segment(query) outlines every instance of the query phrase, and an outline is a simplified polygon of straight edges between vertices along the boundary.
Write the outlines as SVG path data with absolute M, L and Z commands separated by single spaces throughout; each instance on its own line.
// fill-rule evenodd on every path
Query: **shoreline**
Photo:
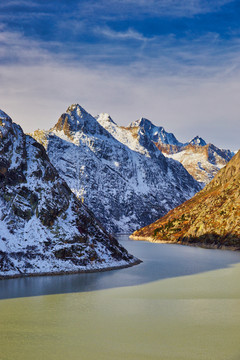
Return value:
M 240 251 L 240 246 L 228 246 L 224 245 L 210 244 L 198 242 L 194 243 L 184 242 L 176 242 L 165 240 L 153 240 L 155 239 L 151 237 L 147 237 L 130 235 L 129 238 L 136 241 L 147 241 L 153 243 L 171 244 L 196 247 L 207 249 L 225 250 L 236 251 Z
M 136 259 L 136 260 L 130 263 L 125 265 L 113 266 L 103 268 L 89 269 L 85 269 L 73 271 L 59 271 L 51 272 L 35 273 L 23 274 L 5 275 L 0 275 L 0 281 L 3 280 L 14 279 L 21 278 L 47 276 L 54 276 L 67 275 L 82 274 L 93 273 L 110 271 L 123 269 L 126 268 L 132 267 L 141 263 L 142 263 L 142 260 L 138 259 Z

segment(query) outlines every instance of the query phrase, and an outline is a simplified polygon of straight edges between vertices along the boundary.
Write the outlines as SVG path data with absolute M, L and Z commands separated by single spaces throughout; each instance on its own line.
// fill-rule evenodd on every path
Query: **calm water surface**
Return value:
M 6 280 L 0 282 L 0 356 L 0 360 L 66 360 L 118 359 L 207 360 L 240 360 L 240 253 L 228 251 L 211 250 L 175 245 L 131 241 L 126 237 L 120 237 L 121 243 L 132 253 L 143 260 L 143 264 L 130 268 L 102 273 Z

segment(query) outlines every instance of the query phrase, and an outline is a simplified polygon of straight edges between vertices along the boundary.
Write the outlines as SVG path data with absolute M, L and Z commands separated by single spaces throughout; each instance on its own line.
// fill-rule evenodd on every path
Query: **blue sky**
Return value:
M 94 115 L 100 112 L 108 112 L 119 125 L 124 125 L 143 116 L 173 132 L 181 141 L 185 141 L 199 134 L 208 142 L 235 150 L 239 148 L 240 110 L 239 101 L 240 79 L 239 63 L 240 55 L 240 2 L 228 0 L 185 0 L 158 0 L 86 1 L 6 0 L 0 4 L 0 108 L 5 111 L 27 131 L 37 128 L 50 128 L 71 103 L 79 103 Z

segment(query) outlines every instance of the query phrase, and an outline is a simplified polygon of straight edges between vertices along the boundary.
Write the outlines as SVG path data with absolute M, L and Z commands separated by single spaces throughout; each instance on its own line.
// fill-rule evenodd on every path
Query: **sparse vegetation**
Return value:
M 172 242 L 197 243 L 202 243 L 216 247 L 227 246 L 233 246 L 240 249 L 240 205 L 239 198 L 240 176 L 240 151 L 230 161 L 204 189 L 195 196 L 178 207 L 172 210 L 166 215 L 155 223 L 137 231 L 132 235 L 140 238 L 149 237 L 149 234 L 153 234 L 153 240 L 166 240 Z

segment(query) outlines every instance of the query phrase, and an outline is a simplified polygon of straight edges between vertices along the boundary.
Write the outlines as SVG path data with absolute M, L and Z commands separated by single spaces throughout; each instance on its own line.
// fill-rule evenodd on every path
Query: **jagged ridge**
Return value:
M 180 162 L 195 179 L 203 185 L 209 183 L 219 170 L 231 159 L 234 154 L 229 150 L 220 149 L 212 144 L 206 144 L 205 140 L 198 136 L 194 137 L 191 141 L 184 143 L 179 142 L 174 135 L 174 134 L 166 132 L 164 128 L 156 126 L 149 120 L 142 118 L 132 123 L 127 127 L 121 127 L 109 120 L 106 114 L 100 114 L 97 119 L 101 125 L 105 128 L 117 139 L 132 149 L 146 155 L 157 153 L 157 149 L 161 151 L 164 155 Z
M 48 132 L 37 131 L 32 135 L 44 145 L 50 158 L 54 165 L 73 191 L 94 213 L 110 232 L 130 233 L 140 225 L 145 225 L 155 220 L 172 208 L 184 201 L 201 188 L 198 184 L 178 162 L 165 158 L 152 142 L 146 145 L 138 145 L 145 150 L 141 153 L 132 149 L 116 139 L 106 127 L 106 129 L 80 106 L 76 104 L 71 106 L 60 118 L 57 124 Z M 109 116 L 105 114 L 105 118 L 111 127 L 116 125 Z

